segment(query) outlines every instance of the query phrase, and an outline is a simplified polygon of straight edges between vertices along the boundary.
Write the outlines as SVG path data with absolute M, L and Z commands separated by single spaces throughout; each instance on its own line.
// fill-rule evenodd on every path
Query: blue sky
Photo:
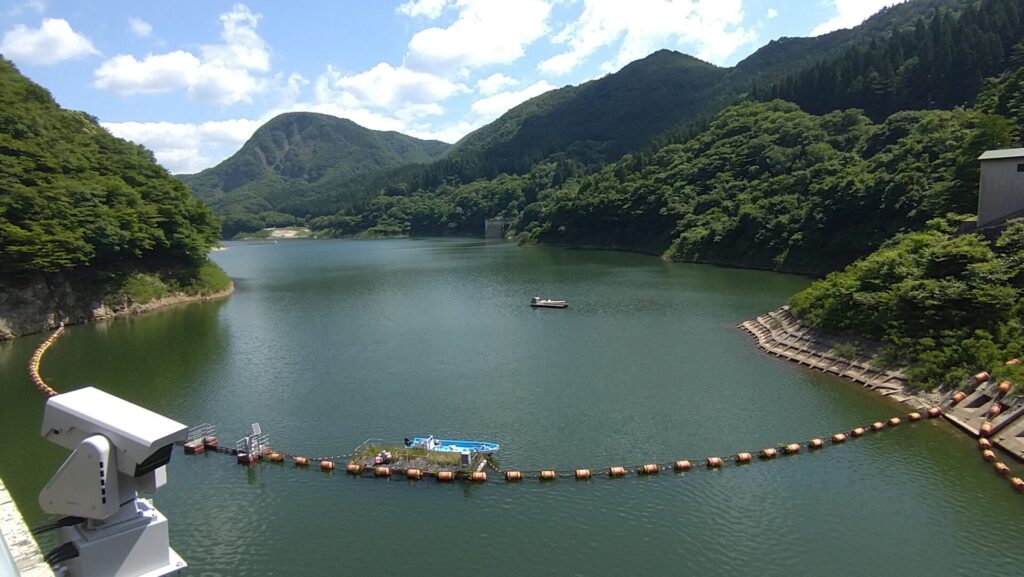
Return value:
M 0 4 L 0 51 L 28 76 L 50 90 L 62 106 L 92 113 L 114 134 L 146 145 L 172 173 L 193 172 L 212 166 L 236 151 L 257 127 L 279 113 L 296 110 L 316 111 L 348 118 L 364 126 L 453 142 L 519 103 L 553 88 L 598 78 L 663 47 L 688 53 L 721 66 L 731 66 L 771 40 L 785 36 L 809 36 L 855 25 L 880 8 L 903 0 L 416 0 L 399 1 L 318 0 L 222 2 L 204 0 L 83 2 L 79 0 L 3 0 Z

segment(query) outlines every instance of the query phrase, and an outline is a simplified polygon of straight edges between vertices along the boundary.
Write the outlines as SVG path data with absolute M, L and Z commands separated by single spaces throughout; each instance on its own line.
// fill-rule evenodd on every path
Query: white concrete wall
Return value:
M 1008 215 L 1024 210 L 1024 172 L 1018 172 L 1018 165 L 1024 164 L 1024 158 L 999 159 L 981 161 L 981 174 L 979 198 L 978 221 L 978 226 L 984 226 Z
M 0 531 L 3 535 L 7 548 L 10 552 L 17 570 L 21 577 L 53 577 L 54 573 L 44 560 L 37 544 L 13 500 L 0 479 Z

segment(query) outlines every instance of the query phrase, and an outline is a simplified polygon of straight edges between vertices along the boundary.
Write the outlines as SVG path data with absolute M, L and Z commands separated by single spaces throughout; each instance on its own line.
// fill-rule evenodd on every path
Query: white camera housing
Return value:
M 185 441 L 187 434 L 187 426 L 91 386 L 52 397 L 47 401 L 42 426 L 42 437 L 73 451 L 86 438 L 99 434 L 107 438 L 116 451 L 117 470 L 124 474 L 138 479 L 169 462 L 174 441 Z
M 166 518 L 146 499 L 139 498 L 139 492 L 152 493 L 166 483 L 166 464 L 170 461 L 174 442 L 187 439 L 187 426 L 92 387 L 49 397 L 44 412 L 42 434 L 44 438 L 73 451 L 40 493 L 39 502 L 45 512 L 60 515 L 82 517 L 85 521 L 58 529 L 57 544 L 74 543 L 77 554 L 63 565 L 69 577 L 108 575 L 115 577 L 154 577 L 180 573 L 187 565 L 170 547 Z

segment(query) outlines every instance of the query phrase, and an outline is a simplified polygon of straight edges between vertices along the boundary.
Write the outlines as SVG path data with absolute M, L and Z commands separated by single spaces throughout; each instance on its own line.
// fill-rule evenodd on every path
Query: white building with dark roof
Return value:
M 1024 215 L 1024 148 L 985 151 L 979 158 L 981 169 L 978 215 L 977 225 L 982 227 L 995 223 L 1008 217 Z

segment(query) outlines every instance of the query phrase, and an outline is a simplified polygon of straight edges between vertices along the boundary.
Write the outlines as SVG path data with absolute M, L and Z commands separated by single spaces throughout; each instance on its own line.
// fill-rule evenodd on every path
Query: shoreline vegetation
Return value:
M 62 324 L 71 325 L 145 313 L 179 304 L 225 298 L 234 292 L 234 284 L 222 269 L 211 261 L 205 261 L 197 271 L 169 268 L 153 271 L 128 270 L 114 273 L 91 271 L 87 273 L 39 275 L 24 280 L 16 285 L 0 288 L 0 342 L 53 329 Z
M 0 341 L 45 330 L 61 323 L 74 324 L 156 308 L 172 303 L 212 297 L 230 291 L 231 280 L 207 255 L 219 242 L 220 222 L 208 207 L 193 197 L 187 187 L 155 162 L 152 152 L 139 145 L 114 137 L 89 114 L 61 108 L 47 90 L 29 80 L 8 60 L 0 57 L 0 180 L 3 186 L 0 202 Z

